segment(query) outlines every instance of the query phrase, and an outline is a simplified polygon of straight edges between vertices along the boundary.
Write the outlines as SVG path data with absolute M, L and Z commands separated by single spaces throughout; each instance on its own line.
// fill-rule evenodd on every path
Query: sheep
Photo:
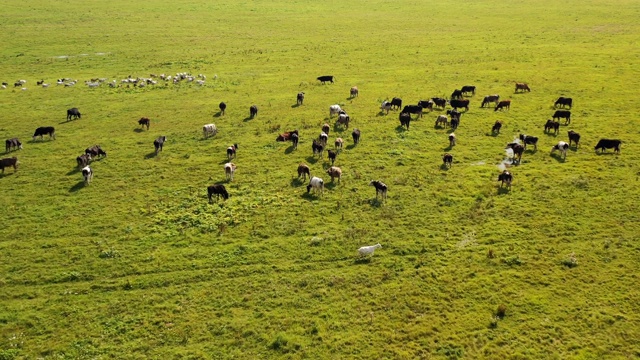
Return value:
M 369 256 L 369 257 L 373 256 L 375 249 L 381 248 L 381 244 L 379 242 L 378 244 L 370 246 L 365 246 L 361 247 L 358 249 L 358 253 L 360 257 L 365 257 Z
M 235 164 L 230 162 L 225 164 L 224 167 L 226 178 L 228 180 L 233 181 L 233 177 L 236 169 L 237 167 Z

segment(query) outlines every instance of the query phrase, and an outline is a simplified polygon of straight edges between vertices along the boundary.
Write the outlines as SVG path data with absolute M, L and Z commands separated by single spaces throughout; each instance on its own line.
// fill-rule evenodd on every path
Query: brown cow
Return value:
M 526 92 L 530 92 L 530 88 L 529 88 L 528 84 L 524 83 L 516 83 L 515 86 L 515 92 L 518 92 L 518 90 L 521 90 L 521 92 L 528 91 Z
M 506 108 L 506 109 L 510 109 L 511 100 L 502 100 L 504 101 L 500 101 L 495 108 L 494 112 L 495 111 L 496 111 Z

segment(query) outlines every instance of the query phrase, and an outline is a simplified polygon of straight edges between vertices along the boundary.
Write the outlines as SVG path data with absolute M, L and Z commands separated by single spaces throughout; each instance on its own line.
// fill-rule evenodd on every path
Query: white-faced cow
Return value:
M 507 187 L 511 188 L 511 185 L 513 178 L 512 174 L 508 171 L 507 170 L 503 170 L 503 172 L 499 175 L 498 179 L 501 183 L 500 187 L 503 187 L 505 183 L 507 186 Z
M 378 180 L 371 180 L 369 184 L 370 186 L 374 186 L 376 190 L 376 198 L 377 200 L 379 194 L 381 194 L 382 201 L 386 200 L 387 196 L 387 192 L 388 188 L 387 185 L 382 182 Z
M 298 106 L 303 105 L 304 97 L 305 97 L 305 93 L 303 92 L 299 92 L 297 95 L 297 104 Z
M 85 185 L 89 185 L 92 180 L 93 176 L 93 172 L 91 168 L 88 165 L 81 169 Z
M 319 192 L 322 196 L 324 192 L 324 182 L 321 178 L 313 176 L 310 180 L 310 182 L 307 186 L 307 193 L 310 193 L 310 190 L 313 189 L 315 193 Z
M 453 155 L 448 153 L 445 153 L 443 156 L 443 165 L 446 167 L 451 168 L 451 167 L 453 160 Z
M 353 98 L 358 97 L 359 93 L 357 86 L 353 86 L 350 90 L 350 97 Z
M 386 112 L 387 115 L 391 109 L 392 106 L 390 102 L 385 100 L 386 101 L 383 101 L 380 108 L 381 110 L 381 112 Z
M 449 142 L 449 147 L 451 147 L 455 146 L 456 142 L 456 137 L 454 133 L 450 133 L 448 136 Z
M 562 158 L 565 159 L 566 157 L 567 150 L 569 149 L 569 144 L 563 141 L 559 141 L 558 144 L 554 145 L 551 150 L 551 156 L 556 150 L 560 151 Z
M 10 138 L 12 139 L 7 139 L 5 143 L 6 145 L 6 153 L 10 152 L 10 151 L 18 149 L 23 149 L 22 144 L 18 138 Z
M 212 136 L 216 135 L 218 130 L 215 124 L 211 123 L 209 124 L 205 124 L 203 127 L 203 135 L 205 139 L 211 136 Z

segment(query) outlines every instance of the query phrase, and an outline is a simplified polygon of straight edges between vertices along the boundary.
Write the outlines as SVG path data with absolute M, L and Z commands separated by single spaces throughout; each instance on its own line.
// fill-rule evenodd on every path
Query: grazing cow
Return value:
M 484 108 L 484 107 L 489 105 L 489 103 L 498 103 L 500 98 L 500 95 L 496 94 L 491 95 L 485 96 L 482 102 L 481 107 Z
M 219 107 L 221 114 L 222 115 L 226 114 L 225 113 L 225 111 L 227 106 L 224 102 L 220 102 Z
M 306 177 L 309 176 L 309 178 L 311 178 L 310 173 L 310 167 L 303 163 L 300 163 L 297 169 L 298 174 L 298 178 L 301 176 L 303 176 L 303 181 L 306 181 Z
M 471 86 L 467 85 L 462 87 L 461 90 L 462 93 L 465 94 L 472 93 L 470 94 L 475 95 L 476 86 Z
M 258 109 L 256 105 L 252 105 L 250 108 L 250 118 L 254 118 L 256 115 L 257 117 Z
M 513 178 L 512 174 L 508 171 L 507 170 L 503 170 L 503 172 L 499 175 L 498 179 L 501 183 L 500 187 L 503 187 L 506 182 L 507 187 L 511 188 L 511 185 Z
M 552 129 L 556 135 L 558 134 L 560 125 L 559 122 L 554 121 L 550 119 L 548 119 L 544 127 L 544 132 L 550 132 Z
M 500 121 L 496 121 L 493 126 L 491 132 L 494 133 L 499 133 L 502 126 L 502 122 Z
M 296 134 L 297 136 L 298 134 L 298 130 L 293 130 L 295 131 L 286 132 L 282 134 L 278 135 L 278 136 L 276 139 L 277 142 L 283 142 L 292 140 L 292 135 Z
M 85 149 L 85 154 L 88 154 L 92 156 L 92 158 L 96 158 L 99 156 L 106 157 L 107 155 L 107 153 L 101 149 L 100 145 L 95 145 Z
M 233 177 L 237 167 L 234 163 L 228 162 L 230 163 L 226 163 L 224 166 L 225 175 L 227 180 L 233 181 Z
M 84 179 L 85 185 L 89 185 L 93 177 L 93 172 L 91 168 L 88 165 L 83 168 L 82 169 L 82 174 Z
M 461 90 L 457 89 L 455 89 L 451 95 L 451 99 L 461 99 L 463 98 L 463 94 Z
M 407 130 L 409 130 L 410 123 L 411 119 L 411 115 L 408 113 L 403 112 L 399 115 L 400 125 L 406 127 Z
M 329 82 L 334 83 L 335 79 L 334 76 L 330 75 L 325 75 L 327 76 L 321 76 L 316 79 L 321 82 L 323 84 L 325 84 L 325 82 Z
M 378 194 L 381 194 L 383 201 L 386 200 L 387 196 L 387 192 L 388 188 L 387 185 L 382 182 L 378 180 L 374 180 L 370 181 L 369 186 L 374 186 L 376 190 L 376 199 L 378 198 Z
M 79 108 L 72 108 L 67 110 L 67 121 L 69 121 L 73 119 L 81 119 L 81 114 L 78 109 Z
M 81 155 L 76 158 L 77 164 L 79 168 L 82 168 L 88 165 L 91 160 L 92 159 L 90 154 L 86 154 L 86 153 Z
M 520 140 L 523 141 L 524 145 L 524 149 L 526 150 L 526 146 L 529 145 L 534 145 L 534 150 L 537 150 L 537 147 L 538 137 L 530 136 L 524 134 L 520 134 L 519 137 Z
M 142 117 L 142 118 L 138 120 L 138 124 L 143 128 L 146 127 L 148 131 L 149 130 L 150 124 L 150 119 L 146 118 L 147 117 Z
M 443 98 L 434 97 L 431 99 L 435 105 L 436 106 L 439 108 L 443 109 L 446 107 L 447 101 L 447 100 Z
M 513 159 L 517 158 L 519 163 L 521 160 L 522 155 L 524 152 L 524 146 L 520 144 L 514 142 L 507 144 L 507 145 L 506 149 L 510 148 L 513 152 Z
M 336 125 L 345 125 L 345 128 L 348 129 L 350 120 L 350 117 L 345 113 L 340 113 L 336 121 Z
M 456 142 L 456 137 L 454 133 L 450 133 L 448 136 L 449 142 L 449 147 L 451 147 L 455 146 Z
M 439 115 L 436 120 L 435 122 L 435 126 L 445 126 L 445 128 L 448 124 L 448 117 L 445 115 Z
M 470 100 L 466 99 L 463 100 L 453 99 L 449 101 L 449 103 L 454 109 L 461 108 L 465 108 L 466 112 L 467 111 L 469 110 L 469 106 Z
M 450 153 L 445 153 L 443 157 L 443 165 L 446 167 L 450 168 L 452 164 L 453 159 L 453 155 L 449 154 Z
M 337 152 L 334 150 L 328 149 L 328 157 L 331 162 L 332 166 L 333 165 L 335 161 L 337 156 Z
M 310 183 L 307 186 L 307 193 L 310 193 L 310 191 L 313 187 L 313 189 L 315 193 L 320 192 L 322 196 L 324 189 L 324 181 L 320 178 L 315 176 L 310 179 Z
M 166 136 L 161 136 L 154 140 L 155 154 L 157 155 L 159 151 L 162 151 L 163 147 L 163 145 L 166 141 Z
M 298 144 L 299 140 L 299 136 L 298 136 L 297 132 L 291 135 L 291 139 L 293 147 L 293 149 L 297 149 Z
M 521 92 L 528 91 L 526 92 L 530 92 L 530 88 L 529 88 L 528 84 L 524 83 L 516 83 L 515 86 L 515 92 L 518 92 L 518 90 L 521 90 Z
M 314 139 L 312 145 L 313 154 L 316 155 L 320 155 L 320 157 L 322 157 L 324 150 L 325 145 L 321 142 L 317 140 Z
M 578 145 L 579 147 L 580 134 L 572 130 L 569 130 L 568 133 L 569 141 L 569 145 L 573 144 L 571 143 L 574 142 L 577 149 Z
M 391 102 L 384 100 L 386 101 L 383 101 L 380 108 L 382 113 L 383 112 L 386 111 L 386 114 L 388 114 L 392 107 Z
M 332 166 L 327 170 L 327 174 L 331 177 L 331 182 L 335 181 L 334 180 L 334 178 L 338 178 L 338 181 L 340 184 L 341 180 L 342 172 L 340 168 L 338 167 Z
M 360 140 L 361 133 L 359 129 L 354 129 L 352 133 L 352 139 L 353 137 L 354 144 L 358 144 Z
M 14 168 L 14 172 L 17 171 L 17 166 L 18 160 L 17 162 L 17 157 L 14 157 L 10 158 L 5 158 L 0 160 L 0 168 L 2 171 L 3 174 L 4 172 L 5 167 L 12 167 Z
M 225 201 L 226 200 L 227 200 L 230 196 L 227 191 L 223 184 L 216 184 L 207 187 L 207 190 L 209 203 L 213 203 L 212 199 L 213 195 L 216 195 L 216 201 L 218 200 L 221 195 Z
M 561 120 L 559 119 L 564 118 L 565 120 L 565 125 L 566 125 L 570 124 L 571 118 L 570 120 L 571 115 L 571 111 L 569 110 L 556 110 L 554 113 L 553 117 L 554 121 L 556 119 Z
M 43 84 L 44 82 L 44 80 L 39 80 L 41 81 L 37 81 L 37 84 L 38 86 Z
M 449 109 L 451 110 L 447 110 L 446 113 L 448 115 L 452 118 L 450 119 L 458 118 L 456 119 L 460 120 L 462 113 L 457 110 L 458 109 Z
M 567 158 L 566 157 L 567 149 L 569 148 L 569 144 L 563 141 L 559 141 L 558 144 L 554 145 L 551 150 L 551 155 L 557 150 L 559 150 L 563 159 Z
M 299 92 L 297 95 L 297 105 L 302 105 L 304 100 L 305 94 L 304 92 Z
M 353 86 L 350 90 L 350 96 L 351 98 L 358 97 L 359 93 L 357 86 Z
M 326 145 L 328 141 L 328 135 L 326 133 L 322 132 L 321 133 L 318 138 L 318 141 L 324 145 L 322 146 L 326 146 Z
M 555 107 L 563 107 L 568 106 L 570 109 L 572 106 L 572 98 L 568 97 L 560 97 L 555 101 L 554 106 Z
M 507 108 L 505 109 L 510 109 L 511 100 L 502 100 L 504 101 L 499 101 L 494 110 L 495 111 L 501 110 Z
M 428 109 L 431 111 L 433 110 L 434 102 L 431 100 L 420 100 L 417 105 L 423 108 L 424 109 Z
M 456 117 L 452 117 L 450 123 L 451 128 L 454 130 L 456 130 L 459 125 L 460 121 L 460 118 Z
M 417 105 L 407 105 L 402 109 L 401 113 L 416 114 L 417 114 L 420 119 L 422 116 L 423 109 L 421 106 Z
M 336 114 L 339 114 L 342 109 L 341 109 L 339 105 L 335 104 L 330 106 L 330 117 L 331 117 Z
M 230 146 L 226 149 L 228 159 L 235 158 L 237 157 L 237 154 L 238 144 L 234 144 Z
M 358 248 L 358 253 L 359 257 L 363 258 L 369 256 L 369 257 L 373 256 L 375 249 L 381 248 L 381 244 L 378 243 L 378 244 L 370 246 L 366 246 Z
M 608 139 L 600 139 L 595 148 L 597 154 L 599 148 L 603 153 L 607 149 L 613 148 L 615 153 L 620 153 L 620 150 L 621 140 L 614 139 L 616 140 Z
M 6 140 L 6 151 L 7 153 L 12 150 L 19 149 L 23 149 L 22 144 L 19 140 L 18 138 L 12 138 Z
M 215 136 L 216 135 L 218 130 L 215 124 L 211 123 L 203 126 L 203 135 L 205 139 L 211 136 Z
M 51 140 L 51 138 L 55 139 L 56 138 L 55 131 L 54 127 L 40 127 L 35 130 L 33 137 L 34 142 L 37 136 L 40 136 L 41 141 L 42 140 L 44 135 L 49 135 Z
M 391 102 L 392 109 L 399 110 L 402 106 L 402 99 L 400 98 L 394 97 Z

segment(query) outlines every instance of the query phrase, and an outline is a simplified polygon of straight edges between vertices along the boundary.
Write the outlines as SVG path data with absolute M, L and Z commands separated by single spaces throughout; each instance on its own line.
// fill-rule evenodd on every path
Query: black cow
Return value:
M 491 133 L 499 133 L 502 126 L 502 122 L 500 121 L 496 121 L 493 126 L 491 131 L 493 132 Z
M 446 99 L 442 98 L 435 97 L 431 99 L 437 107 L 443 109 L 446 107 L 447 101 Z
M 79 108 L 72 108 L 67 110 L 67 121 L 69 121 L 73 119 L 81 119 L 81 114 L 78 109 Z
M 166 141 L 166 136 L 161 136 L 154 140 L 155 154 L 157 155 L 159 151 L 162 151 L 163 147 L 163 145 Z
M 257 117 L 258 109 L 256 105 L 252 105 L 250 108 L 250 118 L 254 118 L 256 115 Z
M 560 125 L 559 122 L 554 121 L 550 119 L 548 119 L 544 127 L 544 132 L 549 132 L 552 130 L 554 130 L 554 134 L 558 134 Z
M 150 119 L 145 117 L 142 117 L 142 118 L 138 120 L 138 124 L 142 127 L 146 127 L 148 131 L 149 130 L 150 124 Z
M 329 149 L 328 150 L 328 157 L 331 161 L 332 166 L 333 165 L 335 161 L 337 156 L 337 152 L 333 150 Z
M 428 109 L 431 111 L 433 110 L 434 102 L 431 100 L 420 100 L 417 105 L 423 108 L 424 109 Z
M 222 116 L 223 114 L 224 116 L 225 112 L 227 105 L 223 102 L 222 101 L 219 105 L 219 108 Z
M 293 144 L 293 148 L 296 149 L 297 149 L 298 144 L 299 140 L 299 136 L 297 132 L 291 135 L 291 140 Z
M 213 195 L 216 195 L 216 199 L 217 201 L 221 195 L 225 201 L 226 200 L 227 200 L 230 196 L 227 191 L 223 184 L 216 184 L 207 187 L 207 190 L 209 202 L 210 203 L 214 202 L 212 200 Z
M 99 156 L 107 157 L 107 153 L 101 149 L 100 145 L 95 145 L 86 149 L 85 150 L 85 154 L 91 155 L 92 158 L 96 158 Z
M 82 168 L 88 165 L 92 158 L 91 159 L 91 155 L 87 154 L 82 154 L 76 158 L 77 164 L 79 168 Z
M 387 197 L 387 193 L 388 189 L 387 185 L 382 182 L 378 180 L 371 180 L 369 184 L 370 186 L 374 186 L 376 190 L 376 199 L 378 198 L 378 194 L 382 194 L 381 195 L 383 202 Z
M 569 145 L 573 144 L 571 143 L 574 142 L 575 142 L 576 149 L 579 146 L 580 134 L 572 130 L 569 130 L 568 133 L 569 141 Z
M 404 113 L 404 112 L 399 115 L 399 118 L 401 126 L 405 126 L 408 131 L 409 129 L 411 119 L 411 115 L 408 113 Z
M 466 111 L 470 110 L 469 109 L 469 102 L 471 102 L 467 99 L 461 100 L 453 99 L 449 101 L 449 103 L 454 109 L 461 108 L 465 108 Z
M 227 156 L 229 160 L 233 157 L 233 158 L 237 157 L 237 152 L 238 146 L 237 144 L 233 144 L 227 148 Z
M 6 140 L 6 151 L 7 153 L 12 150 L 18 149 L 22 149 L 22 144 L 19 140 L 18 138 L 12 138 Z
M 565 120 L 565 125 L 566 125 L 570 124 L 571 118 L 570 120 L 571 112 L 572 111 L 566 110 L 556 110 L 553 116 L 554 121 L 556 119 L 564 118 Z
M 453 159 L 453 156 L 450 154 L 449 153 L 445 153 L 443 157 L 443 165 L 449 168 L 451 167 Z
M 462 99 L 463 97 L 462 91 L 458 89 L 455 89 L 451 95 L 451 99 Z
M 499 181 L 501 181 L 501 187 L 506 183 L 509 188 L 511 187 L 511 183 L 513 178 L 511 173 L 506 170 L 502 170 L 504 171 L 499 175 L 498 180 Z
M 329 81 L 329 82 L 334 83 L 335 77 L 331 75 L 327 75 L 325 76 L 321 76 L 316 79 L 323 84 L 324 84 Z
M 17 160 L 18 159 L 15 157 L 10 158 L 0 159 L 0 168 L 2 171 L 3 174 L 4 172 L 5 167 L 12 167 L 14 168 L 14 172 L 17 171 Z
M 471 86 L 467 85 L 462 87 L 461 90 L 462 93 L 465 94 L 472 93 L 470 94 L 475 95 L 476 86 Z
M 520 134 L 519 137 L 522 142 L 523 140 L 524 145 L 524 149 L 526 150 L 526 146 L 529 145 L 534 145 L 534 150 L 537 150 L 537 147 L 538 137 L 530 136 L 522 134 Z
M 401 112 L 401 113 L 416 114 L 419 116 L 417 117 L 422 117 L 422 113 L 423 109 L 421 106 L 417 105 L 406 105 Z
M 566 97 L 560 97 L 555 101 L 554 106 L 554 107 L 558 107 L 560 106 L 564 108 L 566 106 L 568 106 L 570 109 L 572 106 L 572 98 Z
M 499 101 L 500 97 L 498 94 L 493 94 L 495 95 L 491 95 L 485 96 L 482 102 L 481 107 L 484 108 L 484 107 L 489 105 L 489 103 L 496 103 L 496 105 Z
M 321 158 L 324 151 L 325 144 L 318 140 L 314 139 L 312 143 L 312 150 L 314 154 L 314 155 L 318 155 L 319 154 Z
M 402 99 L 394 97 L 391 102 L 391 106 L 392 110 L 395 109 L 400 109 L 402 106 Z
M 459 121 L 462 114 L 461 112 L 460 112 L 456 109 L 449 109 L 451 110 L 447 110 L 446 113 L 448 115 L 453 119 L 453 118 L 457 118 Z
M 456 130 L 459 125 L 460 121 L 460 118 L 458 117 L 452 117 L 449 124 L 453 130 Z
M 49 135 L 51 140 L 51 138 L 55 139 L 56 138 L 55 134 L 55 130 L 54 127 L 40 127 L 35 130 L 33 137 L 34 142 L 37 136 L 39 136 L 42 141 L 44 135 Z
M 304 100 L 305 94 L 304 92 L 299 92 L 297 95 L 297 105 L 302 105 Z
M 522 155 L 524 152 L 524 147 L 521 145 L 517 143 L 508 143 L 506 149 L 510 148 L 511 149 L 512 149 L 514 155 L 513 156 L 514 159 L 517 158 L 519 163 L 521 160 Z
M 361 134 L 360 130 L 356 128 L 352 133 L 352 137 L 354 142 L 354 144 L 358 144 L 360 139 Z
M 613 148 L 615 153 L 620 153 L 620 150 L 621 140 L 614 139 L 616 140 L 608 139 L 600 139 L 595 148 L 597 154 L 599 148 L 603 152 L 607 149 Z

